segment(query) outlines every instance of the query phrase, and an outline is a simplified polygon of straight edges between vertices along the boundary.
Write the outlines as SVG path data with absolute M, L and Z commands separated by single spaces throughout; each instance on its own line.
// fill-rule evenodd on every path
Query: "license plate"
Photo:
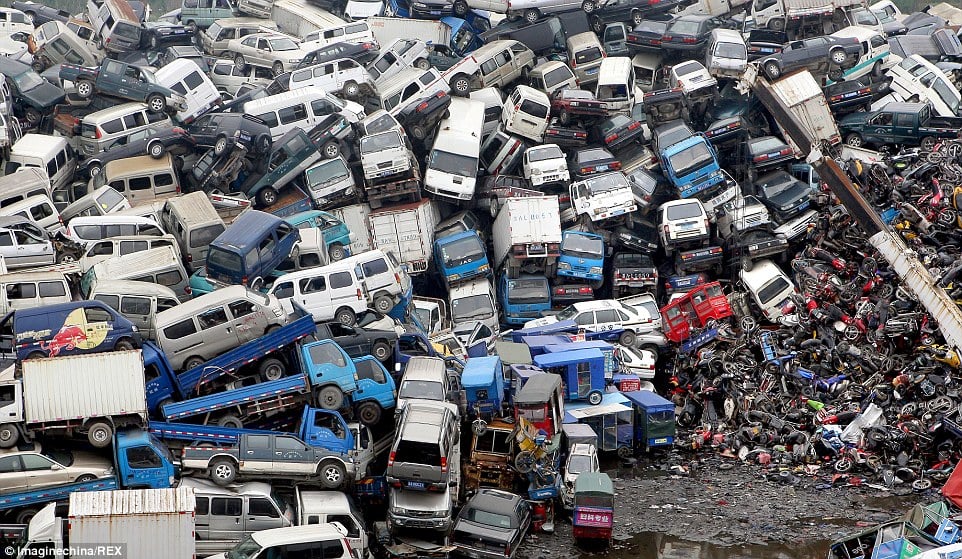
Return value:
M 600 165 L 595 169 L 600 172 L 607 171 L 609 167 L 608 165 Z
M 695 228 L 696 224 L 694 223 L 684 223 L 680 224 L 679 228 L 684 231 L 690 230 Z
M 439 11 L 433 10 L 429 12 L 431 13 L 429 14 L 434 15 L 441 15 L 441 12 Z
M 406 481 L 406 486 L 411 489 L 421 489 L 421 490 L 425 489 L 425 483 L 423 482 L 416 482 L 408 481 L 407 483 Z
M 846 99 L 854 97 L 858 95 L 858 92 L 851 92 L 842 95 L 842 99 Z
M 595 67 L 587 70 L 585 71 L 586 75 L 590 75 L 597 74 L 599 71 L 600 67 Z
M 667 444 L 668 440 L 667 438 L 658 438 L 654 440 L 654 444 Z
M 807 209 L 809 207 L 810 203 L 810 202 L 807 201 L 800 205 L 798 211 L 803 211 Z

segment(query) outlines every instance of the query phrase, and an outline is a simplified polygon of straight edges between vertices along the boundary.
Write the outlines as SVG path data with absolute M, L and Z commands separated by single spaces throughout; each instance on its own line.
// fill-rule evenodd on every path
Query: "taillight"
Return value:
M 580 287 L 578 291 L 580 295 L 581 294 L 593 294 L 593 290 L 591 288 L 586 286 L 587 287 Z
M 792 152 L 791 148 L 785 148 L 778 152 L 782 155 L 788 155 L 792 153 Z
M 389 455 L 388 464 L 388 466 L 392 466 L 395 460 L 396 452 L 397 451 L 392 450 Z M 443 457 L 442 460 L 444 460 Z
M 610 164 L 609 165 L 609 169 L 614 170 L 620 170 L 622 165 L 620 161 L 616 161 Z
M 590 173 L 595 171 L 595 167 L 594 166 L 590 166 L 588 167 L 583 167 L 579 170 L 581 174 L 585 174 Z
M 394 274 L 396 282 L 399 286 L 401 283 L 401 279 L 399 274 L 397 273 Z
M 358 288 L 356 294 L 358 300 L 362 300 L 363 299 L 363 295 L 361 289 Z
M 617 139 L 618 138 L 618 134 L 616 132 L 605 137 L 605 141 L 606 143 L 610 143 Z
M 184 289 L 185 294 L 190 295 L 191 295 L 192 291 L 191 287 L 188 285 L 189 286 L 185 286 Z
M 670 42 L 672 38 L 670 35 L 663 35 L 661 40 L 664 41 Z
M 422 102 L 416 107 L 416 111 L 419 112 L 427 108 L 428 104 L 425 100 L 424 102 Z
M 640 122 L 634 121 L 636 122 L 634 122 L 628 126 L 628 130 L 634 130 L 640 128 L 641 125 Z
M 447 473 L 448 469 L 447 458 L 442 456 L 441 459 L 441 472 L 442 474 Z
M 692 44 L 696 43 L 696 39 L 694 38 L 684 38 L 682 42 L 688 44 Z
M 96 127 L 95 132 L 95 139 L 102 139 L 102 133 L 100 129 Z
M 246 286 L 248 282 L 248 277 L 246 276 L 245 275 L 242 279 L 242 280 L 241 284 Z

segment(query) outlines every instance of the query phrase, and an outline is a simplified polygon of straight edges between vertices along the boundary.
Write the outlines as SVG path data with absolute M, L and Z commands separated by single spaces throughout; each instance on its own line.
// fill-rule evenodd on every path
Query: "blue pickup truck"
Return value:
M 84 491 L 97 491 L 138 488 L 165 488 L 173 485 L 177 472 L 171 453 L 165 445 L 146 432 L 138 430 L 117 431 L 112 447 L 115 475 L 110 477 L 43 488 L 0 495 L 0 512 L 20 508 L 14 520 L 22 524 L 46 503 L 68 499 L 70 493 Z
M 321 230 L 332 263 L 351 255 L 349 247 L 355 239 L 355 234 L 339 219 L 332 214 L 319 210 L 306 210 L 284 218 L 287 223 L 299 229 L 314 227 Z
M 490 277 L 492 273 L 490 264 L 482 241 L 476 230 L 469 230 L 445 236 L 435 240 L 433 253 L 437 269 L 444 280 L 447 287 L 482 277 Z
M 737 188 L 733 181 L 729 181 L 720 166 L 715 148 L 703 135 L 696 134 L 661 149 L 660 157 L 663 173 L 676 188 L 681 198 L 697 198 L 703 202 L 709 213 L 735 197 Z

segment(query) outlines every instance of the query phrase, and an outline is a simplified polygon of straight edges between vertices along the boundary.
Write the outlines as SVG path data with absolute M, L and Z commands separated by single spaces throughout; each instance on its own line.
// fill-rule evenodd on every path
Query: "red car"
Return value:
M 575 119 L 581 120 L 603 118 L 607 117 L 608 113 L 606 106 L 603 102 L 597 100 L 592 92 L 579 89 L 562 89 L 555 94 L 551 102 L 551 114 L 558 117 L 561 124 L 567 126 Z

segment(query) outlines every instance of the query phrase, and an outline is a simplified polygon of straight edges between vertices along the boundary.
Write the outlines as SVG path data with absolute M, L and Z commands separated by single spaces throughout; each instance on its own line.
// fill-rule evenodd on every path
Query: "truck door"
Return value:
M 309 475 L 316 472 L 313 460 L 313 450 L 296 438 L 287 436 L 276 436 L 274 440 L 273 465 L 272 471 L 276 474 L 287 475 L 294 473 Z
M 144 445 L 142 446 L 134 446 L 123 449 L 123 453 L 118 460 L 118 464 L 123 485 L 128 488 L 142 487 L 147 488 L 165 487 L 170 483 L 164 467 L 165 460 L 150 446 Z
M 287 525 L 283 516 L 273 501 L 265 497 L 248 497 L 247 502 L 247 510 L 244 516 L 244 531 L 250 533 L 268 529 L 283 527 Z
M 245 440 L 246 444 L 241 445 L 243 449 L 240 454 L 239 458 L 243 464 L 243 468 L 245 472 L 270 474 L 273 470 L 273 463 L 275 460 L 274 451 L 272 447 L 270 435 L 248 435 Z

